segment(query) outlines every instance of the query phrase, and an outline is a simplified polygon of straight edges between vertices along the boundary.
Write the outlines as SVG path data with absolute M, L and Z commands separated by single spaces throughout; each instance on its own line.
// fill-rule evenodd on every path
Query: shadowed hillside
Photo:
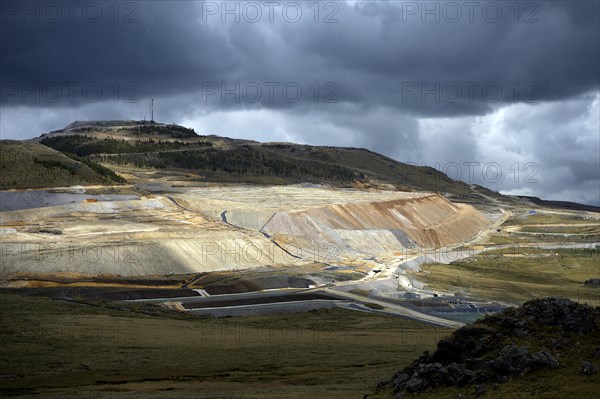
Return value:
M 75 157 L 71 158 L 59 152 L 40 144 L 27 142 L 8 140 L 2 140 L 0 144 L 2 148 L 0 156 L 0 189 L 52 187 L 93 184 L 108 184 L 123 183 L 123 179 L 110 170 L 86 159 Z

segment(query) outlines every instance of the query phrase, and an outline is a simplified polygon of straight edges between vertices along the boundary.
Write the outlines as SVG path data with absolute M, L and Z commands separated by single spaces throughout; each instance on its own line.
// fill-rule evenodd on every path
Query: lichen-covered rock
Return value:
M 461 364 L 453 363 L 447 366 L 447 372 L 449 377 L 450 385 L 463 386 L 469 384 L 473 381 L 475 377 L 475 373 L 471 370 L 467 369 Z
M 591 307 L 578 304 L 567 299 L 553 298 L 547 298 L 536 300 L 525 303 L 519 310 L 518 314 L 525 317 L 528 321 L 550 326 L 559 326 L 566 331 L 581 333 L 588 333 L 595 330 L 597 327 Z
M 475 396 L 476 398 L 480 397 L 485 394 L 487 390 L 486 389 L 485 385 L 481 385 L 481 384 L 475 386 Z
M 489 365 L 497 374 L 510 376 L 519 375 L 529 370 L 529 369 L 532 364 L 532 358 L 527 349 L 522 347 L 510 344 L 502 348 L 498 356 L 493 360 L 488 363 Z
M 560 363 L 558 361 L 550 352 L 546 350 L 541 351 L 536 353 L 532 355 L 533 360 L 536 365 L 541 366 L 548 366 L 554 368 L 559 367 Z

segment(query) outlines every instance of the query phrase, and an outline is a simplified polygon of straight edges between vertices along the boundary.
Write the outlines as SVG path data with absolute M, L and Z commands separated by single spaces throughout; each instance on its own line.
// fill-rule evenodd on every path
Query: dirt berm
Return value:
M 289 245 L 290 252 L 294 253 L 294 246 L 305 248 L 315 247 L 314 242 L 334 244 L 341 252 L 356 252 L 370 254 L 382 253 L 418 247 L 425 248 L 437 248 L 466 242 L 474 238 L 489 222 L 485 216 L 469 205 L 452 203 L 438 193 L 425 196 L 390 200 L 379 202 L 363 202 L 329 205 L 296 211 L 276 212 L 264 226 L 261 231 L 284 246 Z

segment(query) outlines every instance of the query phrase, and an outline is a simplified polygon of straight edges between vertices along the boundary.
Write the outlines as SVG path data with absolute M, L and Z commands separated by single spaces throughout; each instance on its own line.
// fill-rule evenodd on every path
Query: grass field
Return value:
M 527 238 L 530 238 L 528 237 L 521 238 L 514 235 L 507 236 L 507 235 L 492 234 L 487 240 L 484 244 L 494 244 L 498 245 L 513 244 L 519 244 L 523 243 L 524 244 L 530 242 Z
M 558 213 L 541 211 L 535 214 L 524 214 L 513 216 L 501 226 L 501 231 L 490 235 L 485 243 L 501 245 L 506 244 L 537 243 L 559 243 L 564 241 L 575 242 L 600 242 L 600 221 L 597 213 L 593 214 L 586 212 L 568 212 Z
M 425 350 L 432 350 L 439 339 L 450 331 L 398 318 L 336 309 L 321 310 L 304 313 L 219 319 L 190 317 L 184 314 L 165 311 L 149 311 L 147 307 L 115 305 L 111 309 L 103 305 L 92 306 L 44 298 L 23 297 L 3 292 L 0 296 L 1 315 L 0 390 L 3 396 L 58 398 L 73 397 L 115 398 L 119 397 L 138 398 L 338 398 L 360 397 L 373 390 L 376 383 L 388 377 Z
M 511 235 L 496 236 L 492 236 L 490 240 L 491 243 L 500 244 L 524 244 L 529 243 L 533 244 L 538 243 L 552 243 L 559 244 L 566 241 L 572 243 L 589 243 L 600 242 L 600 233 L 585 233 L 583 229 L 587 229 L 587 226 L 578 228 L 569 226 L 566 231 L 570 228 L 572 232 L 556 232 L 547 228 L 539 227 L 531 227 L 531 229 L 539 229 L 535 231 L 527 232 L 524 227 L 522 231 L 509 233 Z
M 92 162 L 82 159 L 75 159 L 43 145 L 26 141 L 0 140 L 2 151 L 0 155 L 0 189 L 55 187 L 75 185 L 105 184 L 124 183 L 123 179 L 110 170 Z
M 561 213 L 543 212 L 530 215 L 522 215 L 513 217 L 507 221 L 506 225 L 530 225 L 537 224 L 541 225 L 550 224 L 580 224 L 599 223 L 598 219 L 593 219 L 589 216 L 582 216 L 585 214 L 581 212 L 569 212 Z
M 590 234 L 600 235 L 600 223 L 593 225 L 586 225 L 576 224 L 561 226 L 547 226 L 541 225 L 529 226 L 525 226 L 521 228 L 521 232 L 547 233 L 554 234 Z
M 533 248 L 518 247 L 484 252 L 473 257 L 446 265 L 442 264 L 425 264 L 422 268 L 425 272 L 415 272 L 416 278 L 428 284 L 430 288 L 445 291 L 461 291 L 473 296 L 518 303 L 535 298 L 551 296 L 557 296 L 600 305 L 600 290 L 583 284 L 584 280 L 600 277 L 600 251 L 587 249 L 542 250 Z

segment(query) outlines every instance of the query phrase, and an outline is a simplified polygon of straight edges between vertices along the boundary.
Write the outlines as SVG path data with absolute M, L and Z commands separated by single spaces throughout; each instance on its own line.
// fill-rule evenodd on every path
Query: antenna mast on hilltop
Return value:
M 153 111 L 153 104 L 154 100 L 152 97 L 151 102 L 151 122 L 154 122 Z

